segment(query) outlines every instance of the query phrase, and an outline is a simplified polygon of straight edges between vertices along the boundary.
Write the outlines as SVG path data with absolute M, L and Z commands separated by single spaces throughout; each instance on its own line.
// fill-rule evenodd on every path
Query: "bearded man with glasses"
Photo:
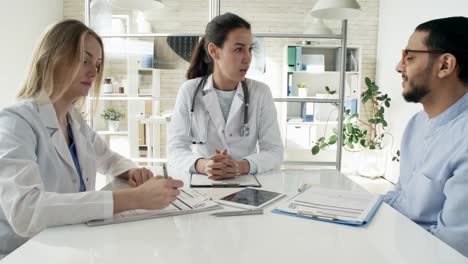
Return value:
M 396 69 L 402 76 L 403 96 L 407 102 L 422 103 L 424 110 L 414 115 L 406 127 L 401 144 L 400 177 L 393 191 L 386 194 L 385 201 L 393 207 L 464 255 L 468 256 L 468 90 L 468 17 L 450 17 L 430 21 L 420 24 L 410 38 Z

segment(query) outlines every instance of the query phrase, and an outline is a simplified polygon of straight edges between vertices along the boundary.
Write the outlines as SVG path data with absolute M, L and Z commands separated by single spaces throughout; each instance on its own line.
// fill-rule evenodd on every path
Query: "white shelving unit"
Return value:
M 89 97 L 88 103 L 93 104 L 98 100 L 98 106 L 97 111 L 94 116 L 89 122 L 106 141 L 110 145 L 117 145 L 120 153 L 143 165 L 151 165 L 167 161 L 161 155 L 161 148 L 160 135 L 161 127 L 166 125 L 167 121 L 166 117 L 160 117 L 160 101 L 175 101 L 176 97 L 165 97 L 160 96 L 160 70 L 151 68 L 142 68 L 140 62 L 141 57 L 137 54 L 127 54 L 123 60 L 121 55 L 118 63 L 112 64 L 113 58 L 109 56 L 105 76 L 115 79 L 115 74 L 123 76 L 126 84 L 125 89 L 125 93 L 105 93 L 98 97 Z M 121 121 L 121 131 L 108 131 L 107 126 L 100 116 L 101 111 L 109 105 L 125 113 L 126 119 Z M 118 70 L 112 68 L 120 67 Z M 125 74 L 118 74 L 123 71 Z M 115 86 L 113 91 L 117 90 Z
M 280 98 L 275 98 L 275 102 L 287 103 L 280 106 L 279 117 L 280 128 L 284 139 L 285 153 L 285 165 L 314 165 L 335 166 L 339 171 L 341 167 L 341 147 L 342 137 L 343 114 L 339 109 L 349 104 L 359 114 L 359 105 L 361 70 L 361 49 L 357 47 L 346 47 L 346 37 L 347 23 L 343 20 L 341 40 L 341 45 L 303 45 L 293 44 L 285 46 L 283 56 L 283 87 Z M 327 138 L 332 135 L 335 127 L 338 132 L 338 143 L 324 150 L 315 156 L 311 154 L 311 149 L 320 137 Z M 307 84 L 307 96 L 299 96 L 298 86 L 301 82 Z M 336 95 L 330 95 L 324 87 L 329 87 L 331 91 L 336 91 Z M 310 64 L 310 57 L 319 58 Z
M 132 97 L 126 96 L 110 96 L 106 94 L 98 98 L 94 97 L 89 98 L 92 100 L 109 101 L 150 101 L 154 99 L 150 96 L 136 96 Z
M 128 131 L 98 131 L 96 132 L 100 135 L 128 135 Z
M 297 85 L 302 82 L 307 83 L 307 94 L 311 97 L 302 97 L 303 101 L 301 103 L 289 104 L 286 111 L 285 152 L 287 158 L 293 160 L 303 160 L 319 162 L 333 162 L 336 158 L 336 145 L 322 151 L 316 156 L 311 155 L 311 149 L 320 137 L 325 137 L 327 138 L 333 134 L 333 128 L 337 128 L 338 109 L 336 105 L 340 104 L 339 96 L 337 93 L 335 98 L 329 95 L 325 88 L 328 87 L 332 90 L 339 91 L 340 72 L 335 70 L 339 69 L 339 47 L 337 46 L 287 45 L 285 53 L 292 48 L 298 48 L 306 55 L 311 54 L 323 56 L 325 63 L 321 65 L 324 71 L 318 72 L 312 72 L 304 70 L 296 71 L 298 70 L 291 71 L 290 60 L 290 54 L 286 54 L 288 63 L 284 65 L 287 81 L 287 89 L 285 89 L 285 96 L 299 99 Z M 347 54 L 348 52 L 350 57 L 358 58 L 353 60 L 355 64 L 346 68 L 345 91 L 344 96 L 345 100 L 355 99 L 355 110 L 358 111 L 357 96 L 359 94 L 360 78 L 359 66 L 360 58 L 360 48 L 348 47 Z M 312 119 L 308 121 L 296 122 L 302 118 L 308 119 Z M 323 99 L 334 99 L 334 102 L 327 102 Z M 311 99 L 317 99 L 310 103 Z M 306 113 L 309 117 L 305 117 Z M 290 121 L 293 118 L 294 122 Z

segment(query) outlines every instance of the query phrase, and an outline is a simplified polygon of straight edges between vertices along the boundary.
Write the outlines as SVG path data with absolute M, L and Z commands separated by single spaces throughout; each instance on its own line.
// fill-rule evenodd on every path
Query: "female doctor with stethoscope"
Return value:
M 206 174 L 213 179 L 221 179 L 249 173 L 259 173 L 278 167 L 283 158 L 283 147 L 278 125 L 275 106 L 269 87 L 265 84 L 245 77 L 251 61 L 253 41 L 250 24 L 237 15 L 227 13 L 214 18 L 207 26 L 205 35 L 194 50 L 186 81 L 179 90 L 172 120 L 169 127 L 167 152 L 169 163 L 187 172 Z

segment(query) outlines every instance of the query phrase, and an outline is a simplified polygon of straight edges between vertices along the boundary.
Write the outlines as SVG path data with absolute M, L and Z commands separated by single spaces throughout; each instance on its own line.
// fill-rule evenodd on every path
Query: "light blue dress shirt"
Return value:
M 386 194 L 385 201 L 390 205 L 439 238 L 468 257 L 468 92 L 464 96 L 442 113 L 431 119 L 427 115 L 424 111 L 417 113 L 409 122 L 406 128 L 401 145 L 400 178 L 394 190 Z
M 221 109 L 223 116 L 225 121 L 227 121 L 231 107 L 233 99 L 236 93 L 236 90 L 230 91 L 225 91 L 217 89 L 214 89 L 216 92 Z M 257 165 L 251 160 L 247 158 L 245 158 L 249 163 L 250 171 L 249 169 L 249 174 L 256 174 L 258 170 Z M 192 166 L 189 172 L 196 173 L 195 162 Z

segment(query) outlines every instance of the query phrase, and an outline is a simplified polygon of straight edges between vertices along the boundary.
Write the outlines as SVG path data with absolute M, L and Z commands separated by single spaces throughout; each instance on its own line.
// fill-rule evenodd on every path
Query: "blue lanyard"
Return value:
M 86 187 L 84 183 L 82 175 L 80 166 L 77 155 L 76 147 L 70 123 L 69 122 L 68 117 L 67 120 L 67 131 L 70 142 L 69 149 L 78 174 L 80 179 L 80 187 L 79 192 L 84 192 L 86 191 Z

